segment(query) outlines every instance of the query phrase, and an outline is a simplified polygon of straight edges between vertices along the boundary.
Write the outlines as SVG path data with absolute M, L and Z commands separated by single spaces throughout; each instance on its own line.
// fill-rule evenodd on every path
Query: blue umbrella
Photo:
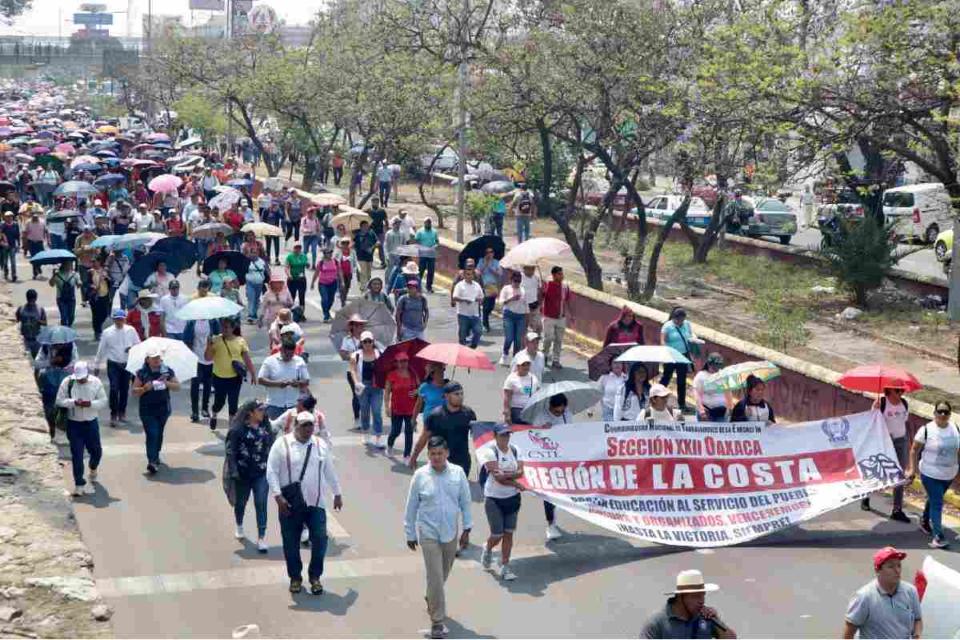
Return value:
M 101 149 L 94 152 L 93 156 L 94 155 L 101 157 L 115 157 L 116 153 L 108 149 Z
M 54 192 L 55 196 L 76 196 L 85 197 L 97 193 L 97 189 L 89 183 L 82 181 L 73 180 L 62 183 Z
M 227 182 L 228 187 L 229 186 L 238 188 L 243 187 L 250 187 L 253 185 L 253 181 L 246 179 L 234 179 Z
M 182 237 L 167 237 L 157 241 L 151 248 L 151 252 L 164 253 L 168 255 L 171 260 L 176 260 L 177 271 L 181 272 L 191 267 L 196 263 L 197 257 L 196 245 L 192 242 Z M 168 260 L 167 265 L 172 270 L 172 263 Z
M 77 332 L 73 328 L 60 325 L 55 326 L 43 326 L 37 338 L 39 344 L 47 345 L 56 344 L 66 344 L 74 342 L 77 336 Z
M 99 164 L 91 163 L 81 163 L 71 168 L 74 173 L 83 171 L 94 172 L 100 171 L 103 167 Z
M 49 249 L 38 253 L 29 259 L 30 263 L 34 265 L 44 265 L 59 264 L 67 261 L 76 260 L 76 256 L 72 252 L 62 249 Z
M 178 266 L 175 256 L 160 252 L 152 251 L 145 255 L 138 257 L 129 269 L 128 274 L 132 283 L 139 287 L 143 287 L 145 281 L 151 274 L 155 272 L 158 263 L 163 262 L 167 265 L 167 270 L 175 276 L 179 274 L 181 270 Z
M 93 248 L 97 249 L 102 248 L 110 250 L 118 239 L 123 236 L 108 234 L 99 237 L 90 244 L 88 248 Z
M 121 163 L 121 159 L 112 157 L 110 158 L 106 158 L 102 161 L 109 167 L 118 167 Z
M 102 185 L 107 186 L 123 183 L 127 181 L 127 177 L 122 174 L 111 173 L 101 176 L 94 181 L 94 186 L 99 187 Z

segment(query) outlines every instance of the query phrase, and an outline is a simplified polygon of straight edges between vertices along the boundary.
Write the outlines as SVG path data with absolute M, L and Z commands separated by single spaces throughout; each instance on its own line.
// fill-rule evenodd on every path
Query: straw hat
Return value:
M 719 590 L 719 585 L 711 583 L 705 583 L 703 575 L 699 570 L 684 570 L 677 574 L 675 590 L 666 592 L 665 595 L 677 595 L 687 593 L 705 593 Z

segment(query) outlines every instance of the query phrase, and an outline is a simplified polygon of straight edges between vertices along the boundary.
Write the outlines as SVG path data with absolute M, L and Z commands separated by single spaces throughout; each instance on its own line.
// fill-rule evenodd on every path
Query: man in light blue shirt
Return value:
M 412 477 L 405 514 L 405 532 L 408 547 L 415 552 L 419 541 L 424 558 L 427 576 L 426 602 L 431 621 L 431 638 L 444 638 L 446 631 L 443 622 L 446 616 L 444 584 L 452 568 L 458 549 L 458 519 L 462 517 L 463 531 L 459 538 L 459 549 L 467 548 L 472 524 L 470 487 L 463 468 L 448 462 L 449 450 L 446 440 L 436 435 L 428 442 L 429 465 L 420 467 Z
M 432 221 L 430 217 L 424 219 L 424 226 L 415 234 L 415 241 L 419 248 L 419 274 L 422 281 L 425 271 L 426 273 L 426 288 L 429 293 L 433 294 L 433 284 L 436 261 L 436 248 L 439 243 L 438 234 L 436 230 L 432 227 Z

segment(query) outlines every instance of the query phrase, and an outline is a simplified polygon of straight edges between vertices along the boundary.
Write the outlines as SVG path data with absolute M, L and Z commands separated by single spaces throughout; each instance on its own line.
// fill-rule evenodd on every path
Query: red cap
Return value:
M 874 567 L 875 571 L 880 569 L 883 563 L 891 559 L 896 559 L 901 560 L 905 558 L 907 554 L 891 546 L 887 546 L 877 551 L 873 557 Z

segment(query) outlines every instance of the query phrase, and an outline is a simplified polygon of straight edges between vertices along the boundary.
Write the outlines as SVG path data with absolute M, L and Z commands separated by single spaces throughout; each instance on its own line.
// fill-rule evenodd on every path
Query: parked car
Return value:
M 928 244 L 934 244 L 941 231 L 952 228 L 952 209 L 949 195 L 942 183 L 922 183 L 889 189 L 883 193 L 882 201 L 884 217 L 887 223 L 892 223 L 894 232 L 899 240 L 920 240 Z
M 936 258 L 940 262 L 945 273 L 949 273 L 952 259 L 952 255 L 953 239 L 954 233 L 953 229 L 949 229 L 938 234 L 934 244 L 934 250 Z
M 787 205 L 776 198 L 742 196 L 742 202 L 749 210 L 749 214 L 743 224 L 727 227 L 732 232 L 752 238 L 768 236 L 777 237 L 781 244 L 788 245 L 797 230 L 797 218 L 794 212 Z M 726 206 L 734 206 L 733 200 Z
M 865 212 L 861 199 L 855 191 L 849 188 L 845 188 L 835 193 L 830 192 L 829 200 L 817 206 L 817 215 L 818 219 L 822 219 L 831 220 L 835 218 L 848 219 L 863 219 Z
M 646 211 L 649 218 L 665 221 L 671 217 L 684 200 L 684 196 L 677 194 L 668 194 L 654 197 L 646 206 Z M 688 224 L 692 227 L 699 227 L 706 228 L 709 224 L 713 212 L 700 197 L 691 197 L 686 219 Z M 636 207 L 629 212 L 636 215 Z
M 715 204 L 719 194 L 717 187 L 710 184 L 694 184 L 691 191 L 692 195 L 698 197 L 704 201 L 708 207 L 712 208 Z
M 454 148 L 447 146 L 440 154 L 433 166 L 433 171 L 448 172 L 456 171 L 459 164 L 459 156 Z M 431 164 L 441 147 L 440 145 L 435 145 L 430 148 L 429 152 L 421 155 L 419 160 L 421 169 L 425 171 L 430 169 Z

